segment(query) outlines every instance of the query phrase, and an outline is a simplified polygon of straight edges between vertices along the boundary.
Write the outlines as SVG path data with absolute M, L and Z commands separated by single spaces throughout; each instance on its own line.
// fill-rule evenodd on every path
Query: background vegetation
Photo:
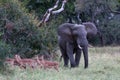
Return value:
M 101 1 L 95 0 L 68 0 L 67 5 L 66 3 L 65 9 L 62 13 L 54 15 L 51 16 L 49 22 L 48 22 L 41 27 L 39 29 L 36 25 L 37 21 L 40 21 L 43 17 L 48 8 L 53 7 L 56 1 L 57 0 L 0 0 L 0 60 L 1 64 L 2 64 L 5 58 L 8 57 L 12 57 L 16 54 L 18 54 L 23 57 L 32 57 L 37 54 L 50 54 L 56 50 L 57 46 L 57 27 L 62 23 L 67 22 L 76 23 L 80 23 L 88 21 L 92 21 L 96 24 L 99 31 L 99 35 L 94 38 L 90 39 L 89 40 L 90 43 L 97 46 L 104 45 L 120 45 L 120 0 L 99 0 Z M 38 20 L 34 19 L 38 16 Z M 60 4 L 63 1 L 60 0 Z
M 119 24 L 120 18 L 120 1 L 118 0 L 104 0 L 100 1 L 94 0 L 69 0 L 66 5 L 65 8 L 65 10 L 61 13 L 57 15 L 52 15 L 52 18 L 56 17 L 60 17 L 58 16 L 61 15 L 63 16 L 65 20 L 61 22 L 79 23 L 90 21 L 95 23 L 97 26 L 99 31 L 99 35 L 95 38 L 94 39 L 90 39 L 90 42 L 94 44 L 95 45 L 119 45 L 120 43 L 120 38 L 119 36 L 120 34 L 118 30 L 120 30 L 120 22 Z M 28 10 L 30 12 L 35 12 L 38 17 L 39 15 L 39 19 L 41 20 L 43 15 L 48 8 L 52 7 L 55 3 L 56 0 L 45 0 L 47 1 L 41 0 L 31 0 L 27 2 L 25 1 L 27 0 L 23 0 L 23 3 L 26 2 L 26 6 L 25 6 Z M 79 14 L 79 18 L 78 20 L 78 16 Z M 81 21 L 79 20 L 80 18 L 81 20 Z M 58 20 L 57 22 L 59 22 Z

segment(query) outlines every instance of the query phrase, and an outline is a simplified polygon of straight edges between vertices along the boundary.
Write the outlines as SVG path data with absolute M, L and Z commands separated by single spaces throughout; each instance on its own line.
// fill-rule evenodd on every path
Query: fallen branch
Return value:
M 21 58 L 19 55 L 15 55 L 15 57 L 13 59 L 9 58 L 6 59 L 6 63 L 11 64 L 9 65 L 16 66 L 14 65 L 21 67 L 19 68 L 24 68 L 25 69 L 27 67 L 34 68 L 38 67 L 46 69 L 51 69 L 52 68 L 58 71 L 58 64 L 59 66 L 58 62 L 56 62 L 44 60 L 43 56 L 39 58 L 38 56 L 34 59 L 30 59 L 26 58 L 22 59 Z

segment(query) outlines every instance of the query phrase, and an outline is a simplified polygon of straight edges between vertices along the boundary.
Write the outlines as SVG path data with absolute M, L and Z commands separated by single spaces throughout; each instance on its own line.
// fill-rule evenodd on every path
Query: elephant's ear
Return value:
M 65 23 L 61 25 L 58 27 L 58 34 L 61 35 L 67 36 L 72 35 L 71 31 L 71 27 L 75 26 L 74 25 L 69 23 Z
M 81 23 L 84 25 L 87 32 L 87 35 L 96 35 L 97 33 L 97 29 L 94 23 L 90 22 L 83 22 L 85 23 Z

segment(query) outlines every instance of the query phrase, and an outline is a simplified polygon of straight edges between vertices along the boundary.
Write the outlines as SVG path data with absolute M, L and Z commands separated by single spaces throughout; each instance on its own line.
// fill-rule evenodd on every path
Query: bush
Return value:
M 119 45 L 120 43 L 120 30 L 119 32 L 120 28 L 120 21 L 119 23 L 120 19 L 120 15 L 116 15 L 113 17 L 114 18 L 110 20 L 106 23 L 105 24 L 103 27 L 104 28 L 101 28 L 104 35 L 103 34 L 104 37 L 105 45 L 110 45 L 108 44 L 115 45 Z
M 8 44 L 13 48 L 11 54 L 19 54 L 23 57 L 32 57 L 32 55 L 38 53 L 38 52 L 41 48 L 41 44 L 40 41 L 41 43 L 40 36 L 41 38 L 40 34 L 41 34 L 33 23 L 31 19 L 27 14 L 23 8 L 19 5 L 18 6 L 18 2 L 13 0 L 8 1 L 6 0 L 6 2 L 2 2 L 4 3 L 0 6 L 0 21 L 1 19 L 0 32 L 1 32 L 0 35 L 1 37 L 0 38 Z
M 5 43 L 10 45 L 12 49 L 11 51 L 11 55 L 17 54 L 18 54 L 23 57 L 32 57 L 36 54 L 43 54 L 45 53 L 41 51 L 46 51 L 48 53 L 52 51 L 53 51 L 57 44 L 57 35 L 56 31 L 57 25 L 58 25 L 62 22 L 63 18 L 64 17 L 59 16 L 58 18 L 54 17 L 53 17 L 54 19 L 41 27 L 42 28 L 37 28 L 37 27 L 34 23 L 35 21 L 32 14 L 29 15 L 24 7 L 23 8 L 19 2 L 19 5 L 17 0 L 4 0 L 7 2 L 3 2 L 0 6 L 0 33 L 1 31 L 0 35 L 1 41 L 2 39 Z M 56 20 L 56 21 L 54 20 L 55 18 Z M 11 57 L 13 56 L 9 56 Z
M 2 41 L 0 41 L 0 71 L 4 70 L 5 68 L 4 64 L 3 63 L 5 60 L 6 56 L 11 54 L 11 49 L 10 45 L 8 45 Z

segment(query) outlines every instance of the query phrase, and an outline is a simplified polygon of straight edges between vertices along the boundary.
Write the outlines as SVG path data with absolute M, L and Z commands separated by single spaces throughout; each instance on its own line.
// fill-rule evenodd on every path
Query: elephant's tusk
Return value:
M 78 47 L 79 49 L 83 49 L 82 48 L 79 44 Z

